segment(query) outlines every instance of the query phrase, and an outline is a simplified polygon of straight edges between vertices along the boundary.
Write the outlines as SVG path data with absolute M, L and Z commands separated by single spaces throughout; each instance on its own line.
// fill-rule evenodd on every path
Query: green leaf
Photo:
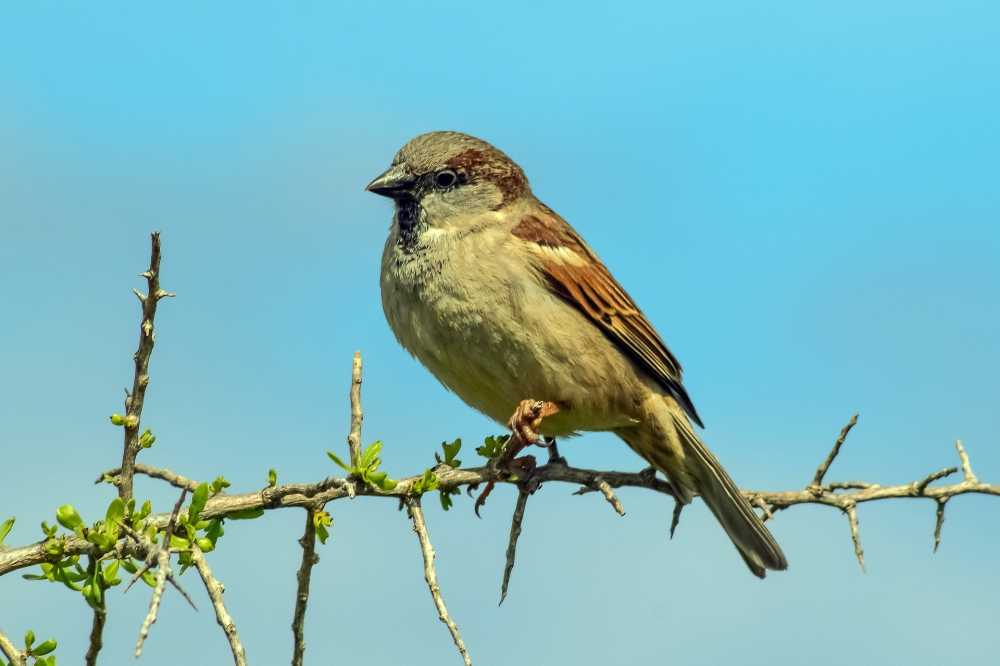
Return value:
M 359 468 L 363 470 L 371 469 L 377 466 L 380 461 L 378 459 L 378 455 L 383 447 L 383 443 L 378 440 L 368 446 L 362 454 L 359 464 Z
M 132 574 L 137 573 L 138 569 L 136 565 L 130 559 L 126 559 L 121 561 L 121 566 L 128 572 Z
M 486 437 L 482 446 L 476 448 L 476 452 L 480 455 L 487 458 L 496 458 L 502 454 L 507 441 L 510 437 L 507 435 L 499 435 Z
M 275 469 L 271 468 L 268 472 L 268 487 L 275 487 L 277 484 L 277 473 Z
M 55 650 L 57 646 L 57 642 L 53 639 L 49 639 L 32 649 L 32 656 L 38 657 L 39 656 L 43 656 L 50 653 Z
M 150 448 L 155 442 L 156 438 L 154 434 L 147 428 L 141 435 L 138 442 L 141 448 L 146 449 Z
M 156 577 L 152 572 L 147 570 L 143 573 L 141 577 L 146 584 L 151 588 L 155 589 L 156 585 Z
M 315 529 L 316 535 L 320 540 L 321 544 L 325 544 L 329 537 L 329 532 L 326 526 L 322 525 L 317 525 Z
M 64 546 L 61 540 L 50 538 L 43 544 L 43 549 L 49 556 L 58 557 L 62 555 Z
M 316 534 L 321 543 L 325 544 L 329 536 L 329 531 L 327 528 L 332 525 L 333 520 L 330 514 L 325 511 L 318 511 L 313 514 L 313 524 L 315 528 Z
M 264 514 L 264 510 L 260 508 L 255 509 L 247 509 L 235 511 L 227 514 L 225 517 L 236 520 L 249 520 L 257 518 Z
M 75 508 L 69 504 L 60 506 L 57 510 L 56 517 L 58 522 L 64 527 L 72 531 L 74 531 L 83 526 L 83 521 Z
M 36 637 L 34 632 L 32 630 L 28 630 L 25 635 L 24 641 L 26 648 L 30 650 L 32 645 L 34 642 Z
M 121 498 L 116 498 L 110 503 L 106 513 L 106 522 L 113 524 L 120 524 L 124 515 L 124 504 Z
M 205 537 L 201 537 L 196 539 L 196 543 L 201 551 L 206 553 L 211 551 L 215 549 L 215 545 L 213 541 Z
M 411 486 L 413 494 L 422 494 L 437 489 L 439 485 L 439 480 L 435 473 L 431 469 L 427 469 L 417 481 Z
M 110 420 L 113 425 L 118 426 L 123 426 L 125 422 L 125 418 L 121 414 L 115 413 L 110 416 Z
M 347 472 L 351 472 L 351 468 L 342 461 L 336 454 L 331 451 L 327 451 L 327 456 L 336 464 L 340 467 Z
M 439 497 L 442 508 L 444 511 L 448 511 L 453 505 L 453 501 L 451 498 L 451 493 L 442 489 L 439 494 Z
M 456 457 L 461 448 L 462 444 L 461 438 L 458 438 L 450 444 L 442 442 L 442 446 L 444 454 L 444 463 L 454 468 L 460 467 L 461 461 L 456 459 Z
M 212 482 L 210 489 L 213 496 L 217 494 L 223 490 L 231 485 L 224 477 L 220 475 Z
M 2 545 L 5 538 L 10 532 L 16 521 L 16 517 L 11 517 L 3 522 L 0 526 L 0 545 Z
M 117 576 L 118 571 L 120 564 L 120 560 L 114 560 L 101 571 L 101 576 L 103 580 L 105 587 L 110 587 L 118 584 L 122 581 Z
M 205 533 L 205 537 L 209 539 L 214 546 L 219 538 L 224 534 L 223 524 L 221 519 L 213 519 L 206 528 Z
M 197 523 L 201 512 L 204 508 L 209 496 L 209 485 L 203 482 L 198 485 L 194 491 L 190 507 L 188 513 L 190 523 Z

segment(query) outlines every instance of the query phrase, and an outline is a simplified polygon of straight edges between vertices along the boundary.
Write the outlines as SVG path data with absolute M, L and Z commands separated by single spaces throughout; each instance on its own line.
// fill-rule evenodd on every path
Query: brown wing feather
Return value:
M 567 222 L 545 206 L 538 215 L 526 215 L 511 231 L 515 236 L 538 247 L 539 264 L 554 291 L 585 314 L 614 342 L 671 393 L 692 419 L 701 426 L 702 422 L 682 383 L 682 368 L 643 313 L 593 252 Z

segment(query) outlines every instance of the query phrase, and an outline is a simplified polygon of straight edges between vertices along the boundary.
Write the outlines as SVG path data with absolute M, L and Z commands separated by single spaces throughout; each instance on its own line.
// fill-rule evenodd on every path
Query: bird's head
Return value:
M 404 230 L 423 222 L 435 226 L 471 219 L 481 214 L 498 210 L 530 193 L 528 183 L 521 168 L 505 154 L 488 143 L 463 133 L 448 131 L 437 131 L 420 135 L 412 139 L 397 152 L 390 167 L 367 185 L 368 191 L 394 199 L 396 206 L 396 222 Z

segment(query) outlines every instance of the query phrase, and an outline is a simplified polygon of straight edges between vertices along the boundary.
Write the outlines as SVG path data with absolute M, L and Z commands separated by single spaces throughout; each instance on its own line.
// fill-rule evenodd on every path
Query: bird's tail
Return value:
M 721 525 L 754 575 L 763 578 L 766 570 L 787 570 L 787 561 L 780 547 L 718 460 L 699 438 L 685 417 L 671 411 L 671 418 L 684 454 L 683 464 L 688 477 L 694 482 L 695 488 Z

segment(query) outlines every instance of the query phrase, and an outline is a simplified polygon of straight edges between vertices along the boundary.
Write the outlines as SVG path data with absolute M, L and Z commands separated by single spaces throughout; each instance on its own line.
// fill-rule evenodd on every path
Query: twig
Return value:
M 246 666 L 245 651 L 241 642 L 233 620 L 229 614 L 224 604 L 223 597 L 224 589 L 222 585 L 213 575 L 197 543 L 191 542 L 191 558 L 205 586 L 213 605 L 218 623 L 226 635 L 236 666 Z
M 159 608 L 165 588 L 166 582 L 170 574 L 170 542 L 179 512 L 187 493 L 186 487 L 176 502 L 165 529 L 163 544 L 156 553 L 157 571 L 156 582 L 151 598 L 149 609 L 140 628 L 135 650 L 135 658 L 140 657 L 146 639 L 152 626 L 156 622 Z M 142 575 L 143 571 L 136 575 Z
M 26 666 L 26 657 L 24 653 L 16 648 L 16 647 L 4 633 L 0 630 L 0 649 L 12 666 Z
M 523 519 L 528 498 L 530 494 L 524 485 L 520 486 L 511 524 L 508 546 L 506 552 L 506 561 L 503 574 L 500 601 L 498 605 L 502 605 L 507 595 L 510 578 L 515 562 L 517 542 L 521 533 Z
M 301 564 L 297 573 L 297 583 L 296 602 L 293 617 L 292 628 L 294 644 L 292 666 L 302 666 L 305 647 L 304 636 L 304 628 L 305 614 L 308 602 L 312 568 L 317 563 L 319 559 L 315 552 L 316 531 L 314 522 L 317 509 L 310 506 L 306 511 L 306 523 L 303 536 L 298 540 L 303 550 Z
M 134 290 L 141 303 L 142 313 L 138 348 L 134 356 L 135 367 L 132 391 L 126 396 L 125 404 L 124 441 L 121 473 L 118 483 L 119 497 L 126 501 L 133 496 L 133 481 L 135 460 L 140 450 L 139 439 L 140 420 L 143 407 L 145 392 L 149 382 L 149 361 L 155 341 L 154 322 L 157 304 L 163 297 L 171 297 L 176 295 L 160 288 L 159 278 L 160 256 L 160 234 L 154 231 L 151 235 L 151 253 L 149 269 L 140 275 L 147 280 L 148 296 Z
M 597 491 L 601 492 L 608 503 L 609 503 L 619 516 L 624 516 L 625 512 L 622 504 L 615 494 L 610 485 L 599 475 L 595 478 L 592 486 L 583 486 L 572 494 L 577 495 L 582 495 L 591 492 Z
M 352 379 L 350 391 L 351 422 L 348 440 L 350 459 L 352 467 L 357 465 L 360 459 L 361 445 L 361 432 L 363 417 L 361 402 L 362 364 L 361 352 L 357 351 L 353 355 L 352 370 Z
M 152 594 L 148 612 L 141 626 L 135 649 L 135 657 L 140 658 L 145 640 L 148 636 L 151 626 L 156 622 L 159 608 L 165 588 L 167 578 L 169 571 L 169 550 L 165 548 L 160 548 L 157 555 L 157 569 L 156 583 Z
M 941 539 L 941 533 L 945 517 L 945 510 L 947 502 L 947 499 L 937 499 L 936 515 L 934 533 L 934 541 L 933 552 L 936 553 L 940 545 Z
M 419 497 L 408 496 L 403 499 L 406 506 L 413 525 L 413 529 L 417 536 L 420 544 L 424 566 L 424 576 L 441 621 L 446 624 L 453 640 L 466 666 L 472 666 L 471 659 L 456 625 L 449 615 L 440 591 L 434 567 L 435 552 L 430 542 L 426 527 Z
M 220 494 L 210 499 L 201 513 L 203 519 L 222 517 L 234 512 L 262 509 L 301 508 L 355 496 L 374 496 L 400 499 L 411 493 L 414 484 L 421 480 L 422 474 L 400 479 L 393 491 L 383 491 L 342 478 L 330 477 L 314 483 L 296 483 L 277 486 L 271 489 L 266 503 L 259 491 L 237 494 Z M 842 510 L 848 500 L 858 505 L 868 502 L 904 498 L 924 498 L 935 501 L 965 494 L 980 494 L 1000 497 L 1000 485 L 966 480 L 948 485 L 928 485 L 919 493 L 913 482 L 888 486 L 869 484 L 850 492 L 834 493 L 828 485 L 817 493 L 810 488 L 790 491 L 770 491 L 744 490 L 744 495 L 751 500 L 758 496 L 772 507 L 772 512 L 804 504 L 814 504 L 832 507 Z M 532 471 L 532 480 L 540 482 L 563 482 L 578 486 L 590 486 L 599 475 L 613 488 L 628 487 L 643 488 L 674 497 L 670 484 L 643 472 L 600 471 L 557 464 L 547 464 Z M 438 468 L 439 488 L 447 490 L 479 485 L 491 479 L 499 483 L 513 483 L 505 471 L 485 466 L 473 468 Z M 0 575 L 48 561 L 42 541 L 0 552 Z M 94 552 L 94 545 L 74 535 L 63 540 L 63 556 L 80 555 Z M 147 518 L 161 530 L 167 525 L 170 516 L 158 513 Z
M 98 655 L 103 646 L 103 632 L 107 616 L 107 612 L 105 608 L 95 608 L 93 611 L 93 617 L 88 649 L 85 655 L 85 662 L 86 666 L 96 666 Z
M 198 482 L 183 476 L 174 473 L 168 469 L 154 467 L 137 462 L 134 466 L 134 473 L 162 480 L 179 489 L 186 489 L 192 492 L 198 487 Z M 121 468 L 115 468 L 101 473 L 97 478 L 94 483 L 99 484 L 108 479 L 113 479 L 121 474 Z
M 861 545 L 859 531 L 859 523 L 857 515 L 856 506 L 851 502 L 845 509 L 848 518 L 851 536 L 856 557 L 862 572 L 865 572 L 865 567 L 863 550 Z
M 822 462 L 816 471 L 811 485 L 818 488 L 822 483 L 824 477 L 832 463 L 838 454 L 850 430 L 856 425 L 858 418 L 857 412 L 842 429 L 832 449 L 825 460 Z
M 961 440 L 956 440 L 955 445 L 961 464 L 961 466 L 965 480 L 974 483 L 978 480 L 972 470 L 969 457 L 964 448 Z

